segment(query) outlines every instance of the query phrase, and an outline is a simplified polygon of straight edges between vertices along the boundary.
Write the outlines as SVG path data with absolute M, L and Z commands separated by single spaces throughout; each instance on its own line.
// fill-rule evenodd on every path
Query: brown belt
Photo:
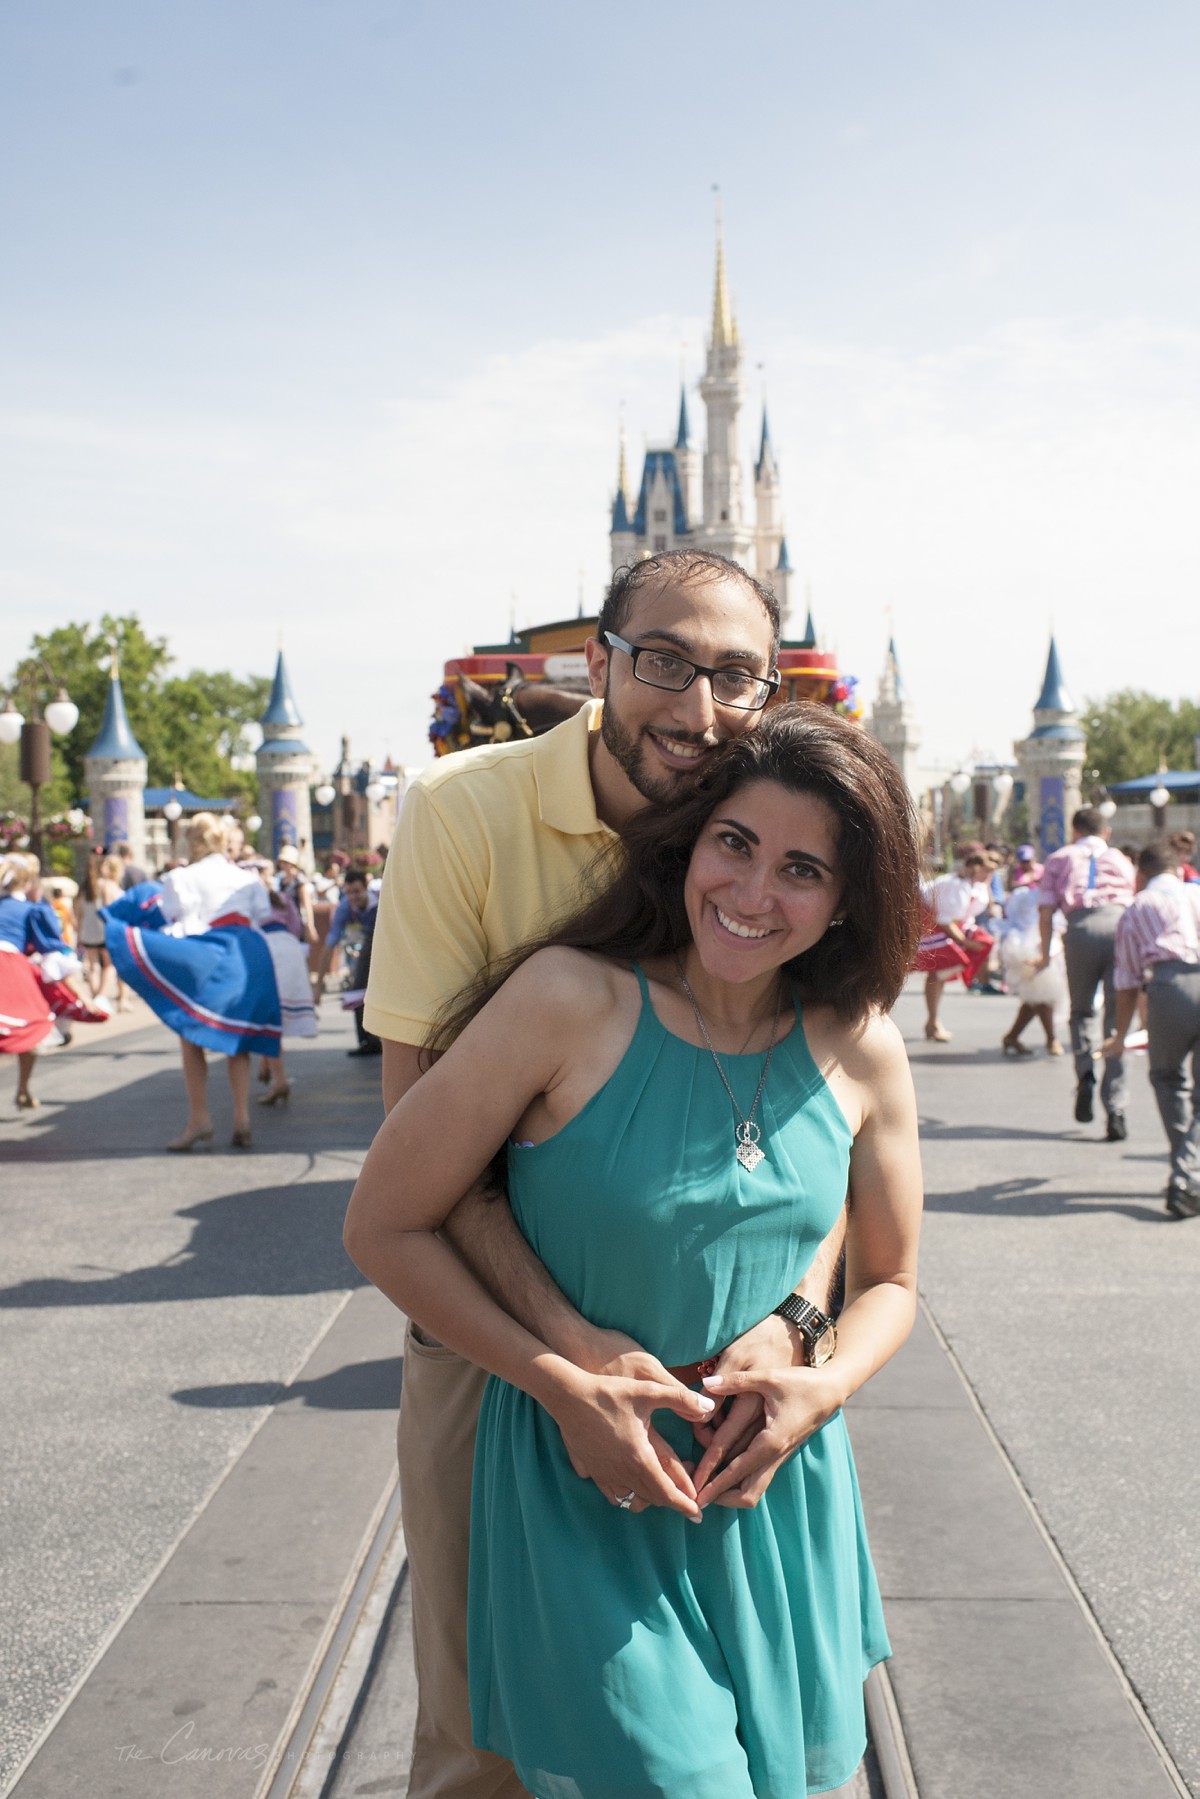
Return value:
M 699 1384 L 703 1377 L 714 1374 L 719 1357 L 713 1357 L 686 1365 L 667 1368 L 667 1373 L 686 1386 L 693 1386 Z

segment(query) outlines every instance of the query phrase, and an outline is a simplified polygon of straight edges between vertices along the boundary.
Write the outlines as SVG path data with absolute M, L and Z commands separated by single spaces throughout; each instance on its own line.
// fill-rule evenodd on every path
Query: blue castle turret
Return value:
M 1042 857 L 1065 844 L 1070 820 L 1081 804 L 1082 770 L 1086 754 L 1086 735 L 1080 726 L 1076 709 L 1063 675 L 1056 641 L 1052 636 L 1041 691 L 1034 707 L 1034 728 L 1026 739 L 1014 745 L 1030 819 L 1031 833 Z
M 113 654 L 104 714 L 99 732 L 83 760 L 94 838 L 107 849 L 123 841 L 129 843 L 135 864 L 145 864 L 146 846 L 144 798 L 148 767 L 146 754 L 138 743 L 129 720 L 119 674 L 117 656 Z
M 270 834 L 269 854 L 274 858 L 285 845 L 295 847 L 306 870 L 313 870 L 312 828 L 310 788 L 317 775 L 316 760 L 299 734 L 304 723 L 292 691 L 282 648 L 278 652 L 271 693 L 260 723 L 264 738 L 255 756 L 262 812 Z

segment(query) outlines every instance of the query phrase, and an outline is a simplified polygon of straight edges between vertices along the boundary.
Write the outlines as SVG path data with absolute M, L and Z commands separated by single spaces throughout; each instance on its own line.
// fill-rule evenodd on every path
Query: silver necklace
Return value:
M 743 1115 L 723 1068 L 697 1001 L 684 973 L 680 958 L 676 954 L 675 961 L 680 984 L 691 1005 L 701 1032 L 730 1100 L 738 1122 L 735 1128 L 736 1160 L 750 1173 L 765 1159 L 765 1153 L 759 1146 L 760 1130 L 754 1119 L 763 1093 L 773 1051 L 783 999 L 784 983 L 781 977 L 769 1044 L 757 1089 L 748 1115 Z

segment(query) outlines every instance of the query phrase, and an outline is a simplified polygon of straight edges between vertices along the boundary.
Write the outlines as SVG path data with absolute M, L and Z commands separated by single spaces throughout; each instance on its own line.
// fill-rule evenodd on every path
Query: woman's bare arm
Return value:
M 707 1454 L 695 1472 L 702 1504 L 755 1505 L 780 1465 L 900 1348 L 910 1332 L 915 1314 L 918 1241 L 923 1200 L 915 1099 L 903 1042 L 891 1020 L 876 1019 L 856 1038 L 848 1036 L 843 1051 L 843 1070 L 862 1099 L 862 1117 L 851 1152 L 846 1304 L 839 1321 L 837 1352 L 824 1367 L 783 1372 L 755 1371 L 711 1378 L 704 1386 L 717 1397 L 754 1390 L 764 1396 L 765 1424 L 749 1447 L 720 1470 Z

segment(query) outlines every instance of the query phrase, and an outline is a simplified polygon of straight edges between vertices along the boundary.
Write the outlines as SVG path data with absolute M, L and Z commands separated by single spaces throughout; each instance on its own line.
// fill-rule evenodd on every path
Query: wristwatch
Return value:
M 823 1366 L 834 1354 L 837 1344 L 837 1333 L 835 1321 L 806 1300 L 794 1294 L 789 1294 L 774 1310 L 775 1314 L 780 1315 L 797 1327 L 806 1342 L 808 1365 L 815 1368 Z

